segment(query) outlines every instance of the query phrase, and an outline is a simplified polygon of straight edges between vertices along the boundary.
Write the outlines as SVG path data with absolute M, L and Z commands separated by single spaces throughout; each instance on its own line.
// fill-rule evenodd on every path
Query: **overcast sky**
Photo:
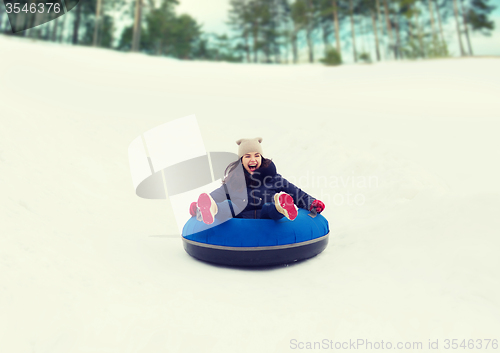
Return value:
M 203 30 L 206 32 L 214 32 L 220 34 L 230 32 L 225 22 L 227 21 L 229 5 L 229 0 L 179 0 L 180 4 L 177 7 L 177 14 L 187 13 L 194 17 L 199 22 L 203 24 Z M 500 5 L 494 10 L 494 19 L 496 23 L 496 28 L 494 33 L 491 37 L 487 37 L 477 34 L 472 37 L 472 44 L 475 55 L 500 55 Z M 449 40 L 449 48 L 452 53 L 459 53 L 456 37 Z M 447 25 L 451 26 L 455 26 L 450 20 Z M 494 4 L 497 1 L 490 1 L 490 4 Z
M 210 32 L 223 33 L 228 31 L 227 26 L 223 23 L 227 20 L 229 5 L 229 0 L 179 0 L 180 4 L 177 6 L 176 11 L 178 14 L 185 13 L 189 14 L 203 24 L 203 30 L 206 32 Z

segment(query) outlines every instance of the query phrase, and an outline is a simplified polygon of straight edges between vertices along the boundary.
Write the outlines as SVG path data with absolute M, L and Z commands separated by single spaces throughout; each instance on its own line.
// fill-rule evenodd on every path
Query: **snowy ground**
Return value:
M 0 351 L 9 353 L 130 352 L 285 352 L 305 350 L 307 343 L 366 339 L 374 343 L 422 342 L 426 352 L 430 341 L 438 340 L 439 351 L 446 352 L 444 339 L 500 339 L 500 239 L 499 132 L 500 58 L 456 59 L 327 68 L 319 65 L 277 66 L 187 62 L 80 47 L 59 46 L 0 36 Z M 127 153 L 129 143 L 146 130 L 195 112 L 208 151 L 236 151 L 235 139 L 262 135 L 265 155 L 274 159 L 280 173 L 328 205 L 324 213 L 330 223 L 331 243 L 318 257 L 291 266 L 260 270 L 229 269 L 200 263 L 184 253 L 168 202 L 139 199 L 133 192 Z

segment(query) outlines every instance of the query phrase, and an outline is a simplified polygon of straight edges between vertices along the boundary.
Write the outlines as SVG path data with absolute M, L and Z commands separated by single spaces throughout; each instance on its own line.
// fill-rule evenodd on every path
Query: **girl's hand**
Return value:
M 325 206 L 323 202 L 319 200 L 314 200 L 311 205 L 310 210 L 310 211 L 314 208 L 316 208 L 317 213 L 321 213 L 325 208 Z

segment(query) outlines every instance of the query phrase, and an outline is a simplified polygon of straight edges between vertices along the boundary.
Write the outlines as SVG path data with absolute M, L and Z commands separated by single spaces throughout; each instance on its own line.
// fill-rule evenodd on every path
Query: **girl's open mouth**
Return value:
M 257 169 L 257 165 L 249 165 L 248 168 L 249 166 L 249 170 L 253 172 L 254 171 Z

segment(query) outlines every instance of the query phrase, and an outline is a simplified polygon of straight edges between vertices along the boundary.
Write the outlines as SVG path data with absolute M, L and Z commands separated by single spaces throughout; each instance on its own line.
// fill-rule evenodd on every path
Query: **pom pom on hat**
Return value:
M 238 152 L 238 156 L 241 158 L 244 154 L 253 152 L 257 152 L 263 155 L 261 143 L 263 139 L 260 137 L 256 137 L 258 138 L 248 139 L 240 139 L 235 142 L 239 145 Z

